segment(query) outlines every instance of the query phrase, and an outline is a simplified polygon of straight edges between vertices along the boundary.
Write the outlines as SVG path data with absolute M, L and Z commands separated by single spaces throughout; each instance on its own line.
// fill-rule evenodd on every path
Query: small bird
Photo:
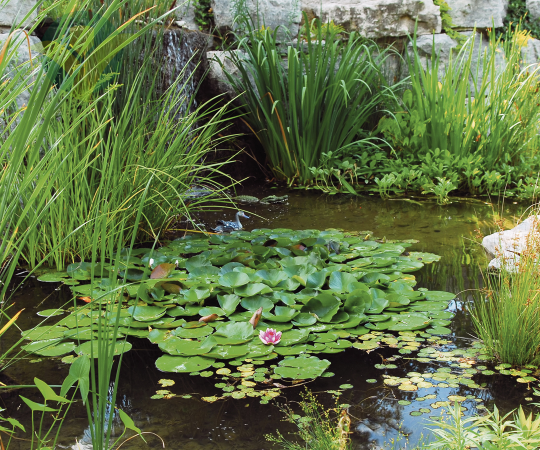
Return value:
M 227 221 L 219 220 L 217 221 L 218 225 L 212 231 L 219 233 L 235 231 L 242 230 L 242 225 L 239 219 L 241 217 L 248 219 L 250 218 L 242 211 L 238 211 L 235 217 L 235 221 Z

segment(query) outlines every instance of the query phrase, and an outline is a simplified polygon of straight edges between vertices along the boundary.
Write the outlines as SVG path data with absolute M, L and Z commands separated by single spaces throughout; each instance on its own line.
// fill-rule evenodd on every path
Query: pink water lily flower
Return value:
M 282 333 L 281 331 L 277 331 L 273 329 L 269 328 L 265 331 L 261 330 L 259 336 L 261 340 L 265 345 L 276 344 L 280 342 Z

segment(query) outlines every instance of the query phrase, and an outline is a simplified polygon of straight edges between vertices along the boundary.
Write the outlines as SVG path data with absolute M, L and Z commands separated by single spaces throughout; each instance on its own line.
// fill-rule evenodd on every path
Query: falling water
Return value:
M 178 85 L 178 90 L 182 91 L 182 95 L 185 99 L 178 111 L 177 116 L 185 114 L 188 108 L 191 113 L 197 106 L 195 95 L 199 81 L 204 70 L 202 65 L 205 61 L 205 57 L 207 45 L 206 37 L 202 33 L 178 29 L 169 29 L 163 35 L 163 63 L 161 67 L 162 81 L 162 88 L 166 89 L 172 85 L 179 76 L 181 79 Z

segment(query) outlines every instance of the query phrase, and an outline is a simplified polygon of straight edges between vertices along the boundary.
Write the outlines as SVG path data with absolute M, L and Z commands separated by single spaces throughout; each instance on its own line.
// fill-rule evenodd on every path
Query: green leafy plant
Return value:
M 194 0 L 193 7 L 194 7 L 195 21 L 201 30 L 211 30 L 213 22 L 214 17 L 211 0 Z
M 451 9 L 448 4 L 446 0 L 434 0 L 434 4 L 440 8 L 441 17 L 442 23 L 442 28 L 447 35 L 458 42 L 458 46 L 455 50 L 459 50 L 466 40 L 466 36 L 458 32 L 454 28 L 455 26 L 449 13 L 448 13 Z
M 380 121 L 379 130 L 400 159 L 422 165 L 424 174 L 433 180 L 437 177 L 445 176 L 450 179 L 458 189 L 474 193 L 480 193 L 495 189 L 499 190 L 508 183 L 512 189 L 522 176 L 533 176 L 538 166 L 535 124 L 540 113 L 540 107 L 535 100 L 539 82 L 535 74 L 519 69 L 522 41 L 518 27 L 504 43 L 496 38 L 492 30 L 486 53 L 475 55 L 472 37 L 463 47 L 457 55 L 451 55 L 445 74 L 439 77 L 439 62 L 436 51 L 425 69 L 422 64 L 413 41 L 413 57 L 409 58 L 412 88 L 403 93 L 403 105 L 406 109 Z M 447 163 L 434 161 L 420 162 L 432 152 L 447 161 L 451 176 L 440 171 Z M 497 55 L 504 51 L 508 62 L 500 68 L 496 63 Z M 481 63 L 474 72 L 472 65 L 473 58 L 480 58 Z M 512 150 L 502 152 L 503 148 Z
M 457 188 L 452 182 L 444 177 L 438 177 L 437 179 L 438 183 L 436 185 L 432 184 L 426 185 L 424 193 L 432 193 L 436 196 L 438 204 L 443 205 L 449 202 L 448 194 Z
M 520 24 L 522 30 L 530 32 L 530 36 L 536 39 L 540 39 L 540 21 L 532 18 L 526 4 L 526 0 L 511 0 L 508 5 L 507 14 L 503 21 L 503 27 L 496 30 L 500 35 L 504 35 L 515 27 L 516 24 Z
M 382 88 L 385 83 L 381 73 L 381 66 L 390 53 L 379 49 L 374 44 L 366 41 L 353 33 L 346 42 L 340 40 L 333 34 L 328 34 L 324 42 L 322 26 L 318 25 L 316 39 L 309 32 L 307 42 L 299 41 L 296 46 L 278 47 L 277 30 L 260 32 L 248 19 L 241 19 L 248 36 L 239 39 L 239 51 L 231 53 L 230 60 L 238 69 L 240 74 L 238 78 L 225 71 L 230 82 L 241 98 L 246 121 L 265 149 L 270 166 L 276 176 L 289 182 L 309 183 L 313 177 L 310 167 L 319 167 L 323 153 L 342 151 L 350 145 L 372 145 L 372 141 L 367 138 L 359 143 L 359 137 L 365 136 L 364 126 L 389 93 Z
M 335 413 L 335 410 L 329 411 L 322 406 L 311 392 L 307 391 L 302 395 L 302 399 L 299 403 L 302 415 L 297 414 L 291 408 L 284 408 L 284 412 L 286 420 L 295 426 L 298 430 L 296 434 L 300 442 L 293 442 L 285 438 L 279 431 L 274 435 L 266 435 L 267 440 L 276 444 L 282 449 L 291 450 L 300 450 L 308 448 L 314 450 L 350 450 L 352 446 L 349 436 L 351 432 L 350 429 L 351 420 L 344 409 L 339 413 Z

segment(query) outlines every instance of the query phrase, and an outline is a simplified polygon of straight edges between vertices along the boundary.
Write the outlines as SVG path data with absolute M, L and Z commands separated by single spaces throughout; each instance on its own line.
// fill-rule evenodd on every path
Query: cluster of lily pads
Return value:
M 326 230 L 257 229 L 222 235 L 188 235 L 157 249 L 140 248 L 124 254 L 123 269 L 117 275 L 130 281 L 120 295 L 110 290 L 110 278 L 98 277 L 110 267 L 81 262 L 70 265 L 66 272 L 50 272 L 38 277 L 42 281 L 61 281 L 69 285 L 76 296 L 92 302 L 74 310 L 55 325 L 28 330 L 22 335 L 33 342 L 22 347 L 29 352 L 45 356 L 62 356 L 72 352 L 90 354 L 96 337 L 96 322 L 106 320 L 113 324 L 117 317 L 100 306 L 121 300 L 119 337 L 128 336 L 147 338 L 166 353 L 155 361 L 157 368 L 165 372 L 201 373 L 224 360 L 241 362 L 248 359 L 255 364 L 285 356 L 272 371 L 274 375 L 290 380 L 311 379 L 322 375 L 331 363 L 314 355 L 338 353 L 350 347 L 368 350 L 379 346 L 369 339 L 358 339 L 377 332 L 398 332 L 421 330 L 429 335 L 448 334 L 451 312 L 445 311 L 455 294 L 414 288 L 416 281 L 411 273 L 440 258 L 431 253 L 407 252 L 408 242 L 385 242 L 369 239 L 370 233 L 346 233 L 336 230 Z M 281 332 L 280 341 L 266 346 L 258 334 L 269 329 Z M 119 353 L 131 349 L 129 342 L 118 340 L 114 350 Z M 44 317 L 59 311 L 42 311 Z

